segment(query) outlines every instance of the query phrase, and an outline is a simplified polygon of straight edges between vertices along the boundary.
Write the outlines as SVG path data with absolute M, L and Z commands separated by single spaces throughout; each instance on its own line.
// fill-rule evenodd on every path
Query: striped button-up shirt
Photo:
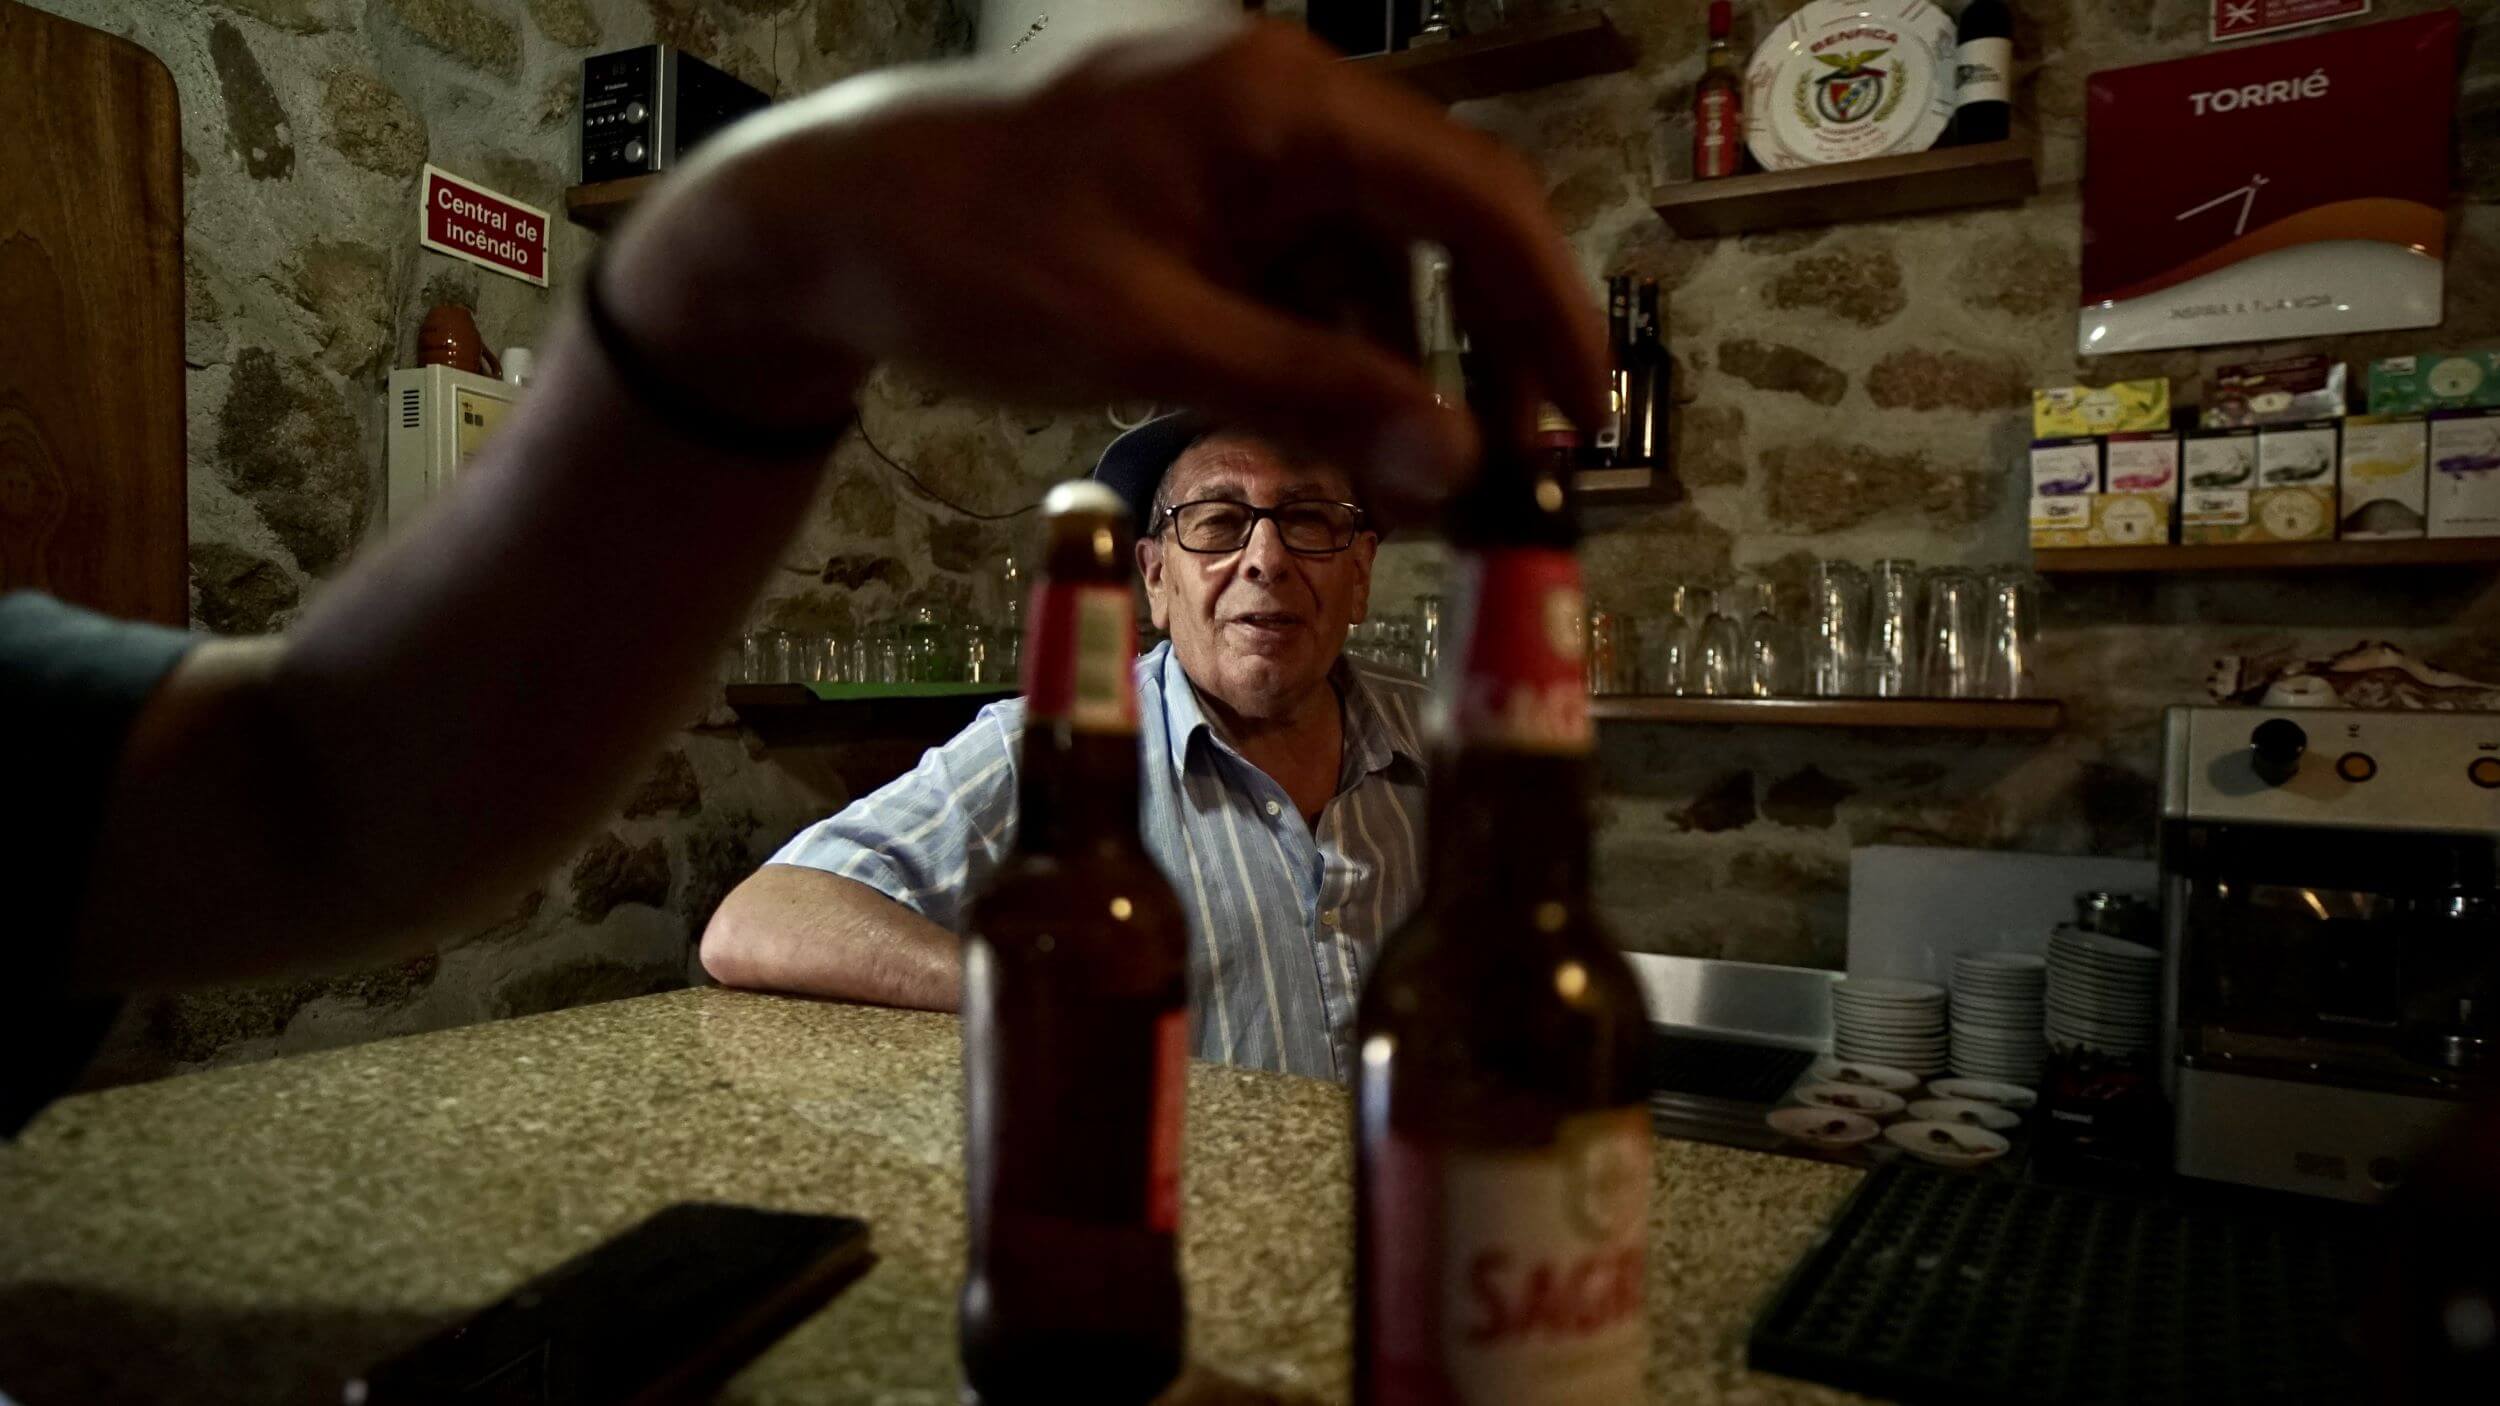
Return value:
M 1421 683 L 1364 662 L 1341 658 L 1332 673 L 1344 721 L 1338 784 L 1315 826 L 1308 825 L 1282 787 L 1241 755 L 1213 724 L 1167 642 L 1141 656 L 1134 670 L 1142 723 L 1140 817 L 1144 843 L 1190 915 L 1189 975 L 1194 1049 L 1201 1058 L 1342 1081 L 1350 1075 L 1356 996 L 1384 939 L 1415 907 L 1422 885 L 1424 792 Z M 1025 710 L 1021 698 L 989 705 L 957 738 L 925 754 L 917 769 L 795 836 L 771 861 L 822 869 L 864 883 L 960 935 L 971 903 L 1012 850 L 1017 826 L 1017 773 Z

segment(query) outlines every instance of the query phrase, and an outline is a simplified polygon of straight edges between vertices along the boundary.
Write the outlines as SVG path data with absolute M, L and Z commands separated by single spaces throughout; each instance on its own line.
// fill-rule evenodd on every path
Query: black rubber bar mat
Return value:
M 1907 1163 L 1878 1167 L 1843 1206 L 1756 1321 L 1747 1345 L 1751 1367 L 1878 1396 L 1962 1406 L 2235 1406 L 2239 1403 L 2348 1405 L 2368 1395 L 2350 1325 L 2369 1263 L 2362 1228 L 2352 1213 L 2279 1203 L 2181 1206 L 2154 1200 L 1951 1174 Z

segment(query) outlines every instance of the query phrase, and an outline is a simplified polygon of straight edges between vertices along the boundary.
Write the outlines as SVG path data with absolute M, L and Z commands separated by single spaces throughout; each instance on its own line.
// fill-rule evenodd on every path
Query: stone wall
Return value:
M 2027 557 L 2022 467 L 2030 386 L 2166 373 L 2189 395 L 2199 370 L 2260 354 L 2318 350 L 2351 359 L 2500 342 L 2500 24 L 2493 3 L 2467 3 L 2446 320 L 2437 330 L 2080 360 L 2075 355 L 2083 85 L 2089 72 L 2204 52 L 2205 0 L 2015 0 L 2018 54 L 2030 72 L 2017 101 L 2044 129 L 2043 193 L 2021 206 L 1712 241 L 1676 240 L 1644 201 L 1653 175 L 1689 173 L 1689 108 L 1707 7 L 1682 0 L 1620 0 L 1608 7 L 1640 47 L 1638 71 L 1458 109 L 1535 157 L 1591 278 L 1626 268 L 1662 282 L 1678 381 L 1674 451 L 1690 497 L 1670 508 L 1608 510 L 1592 521 L 1584 556 L 1595 600 L 1632 614 L 1661 610 L 1667 585 L 1757 571 L 1793 578 L 1811 556 L 1990 564 Z M 1620 936 L 1638 949 L 1837 966 L 1844 949 L 1848 849 L 1866 843 L 1945 844 L 2133 854 L 2149 853 L 2161 709 L 2199 700 L 2207 661 L 2218 654 L 2337 650 L 2365 637 L 2392 639 L 2468 673 L 2500 678 L 2500 595 L 2486 572 L 2064 582 L 2044 600 L 2044 689 L 2068 701 L 2070 727 L 2049 739 L 1611 726 L 1602 735 L 1607 802 L 1600 837 L 1600 898 Z M 1431 588 L 1441 561 L 1427 546 L 1387 551 L 1385 599 Z M 1801 6 L 1793 0 L 1739 0 L 1740 47 Z M 2415 0 L 2380 0 L 2373 21 L 2438 8 Z
M 968 50 L 972 6 L 951 0 L 31 0 L 36 5 L 136 41 L 167 63 L 181 92 L 184 152 L 193 616 L 198 627 L 238 635 L 276 630 L 378 530 L 383 479 L 382 392 L 389 369 L 414 363 L 414 330 L 425 309 L 445 300 L 472 307 L 490 346 L 529 345 L 549 323 L 597 237 L 558 219 L 552 245 L 552 292 L 417 249 L 412 228 L 419 168 L 430 162 L 554 212 L 573 176 L 578 63 L 584 55 L 658 39 L 678 44 L 784 97 L 869 68 Z M 695 936 L 722 894 L 789 833 L 843 799 L 839 783 L 806 756 L 767 755 L 719 711 L 672 740 L 620 810 L 501 920 L 441 951 L 378 971 L 134 1002 L 99 1075 L 126 1079 L 683 985 Z M 995 545 L 987 532 L 907 493 L 852 444 L 758 614 L 796 625 L 896 609 L 925 595 L 959 600 Z M 880 379 L 867 398 L 867 421 L 887 448 L 920 464 L 943 492 L 1016 503 L 1095 447 L 1073 423 L 1014 416 Z

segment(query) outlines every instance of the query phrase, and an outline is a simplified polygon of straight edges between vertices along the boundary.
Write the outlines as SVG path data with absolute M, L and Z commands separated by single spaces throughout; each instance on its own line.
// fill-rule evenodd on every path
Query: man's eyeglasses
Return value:
M 1174 540 L 1184 550 L 1201 554 L 1227 554 L 1244 548 L 1261 520 L 1273 520 L 1282 543 L 1289 551 L 1303 555 L 1327 555 L 1345 551 L 1364 527 L 1365 512 L 1355 504 L 1322 500 L 1298 500 L 1267 508 L 1227 499 L 1210 499 L 1166 507 L 1156 532 L 1168 523 L 1174 530 Z

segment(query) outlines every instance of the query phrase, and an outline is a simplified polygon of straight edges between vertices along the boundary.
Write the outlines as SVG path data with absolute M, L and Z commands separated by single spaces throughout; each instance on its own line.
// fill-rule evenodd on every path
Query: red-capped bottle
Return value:
M 960 1348 L 966 1383 L 979 1401 L 1149 1401 L 1179 1373 L 1186 1323 L 1177 1259 L 1181 1132 L 1187 1045 L 1186 923 L 1182 907 L 1144 848 L 1138 823 L 1139 755 L 1129 509 L 1107 486 L 1082 480 L 1055 487 L 1043 502 L 1047 552 L 1031 597 L 1023 655 L 1026 705 L 1015 850 L 969 914 L 963 996 L 969 1258 L 960 1303 Z
M 1518 1405 L 1642 1400 L 1647 1338 L 1644 1285 L 1653 1138 L 1647 1106 L 1649 1025 L 1633 972 L 1595 922 L 1589 898 L 1591 726 L 1582 666 L 1583 594 L 1561 484 L 1515 454 L 1498 454 L 1450 515 L 1458 592 L 1445 668 L 1430 801 L 1430 878 L 1425 906 L 1387 944 L 1358 1004 L 1356 1398 L 1370 1406 L 1497 1402 Z
M 1743 87 L 1731 41 L 1731 8 L 1729 0 L 1712 0 L 1708 11 L 1709 45 L 1705 70 L 1697 85 L 1694 101 L 1694 149 L 1693 172 L 1696 179 L 1713 179 L 1736 175 L 1742 170 L 1745 149 L 1743 127 Z

